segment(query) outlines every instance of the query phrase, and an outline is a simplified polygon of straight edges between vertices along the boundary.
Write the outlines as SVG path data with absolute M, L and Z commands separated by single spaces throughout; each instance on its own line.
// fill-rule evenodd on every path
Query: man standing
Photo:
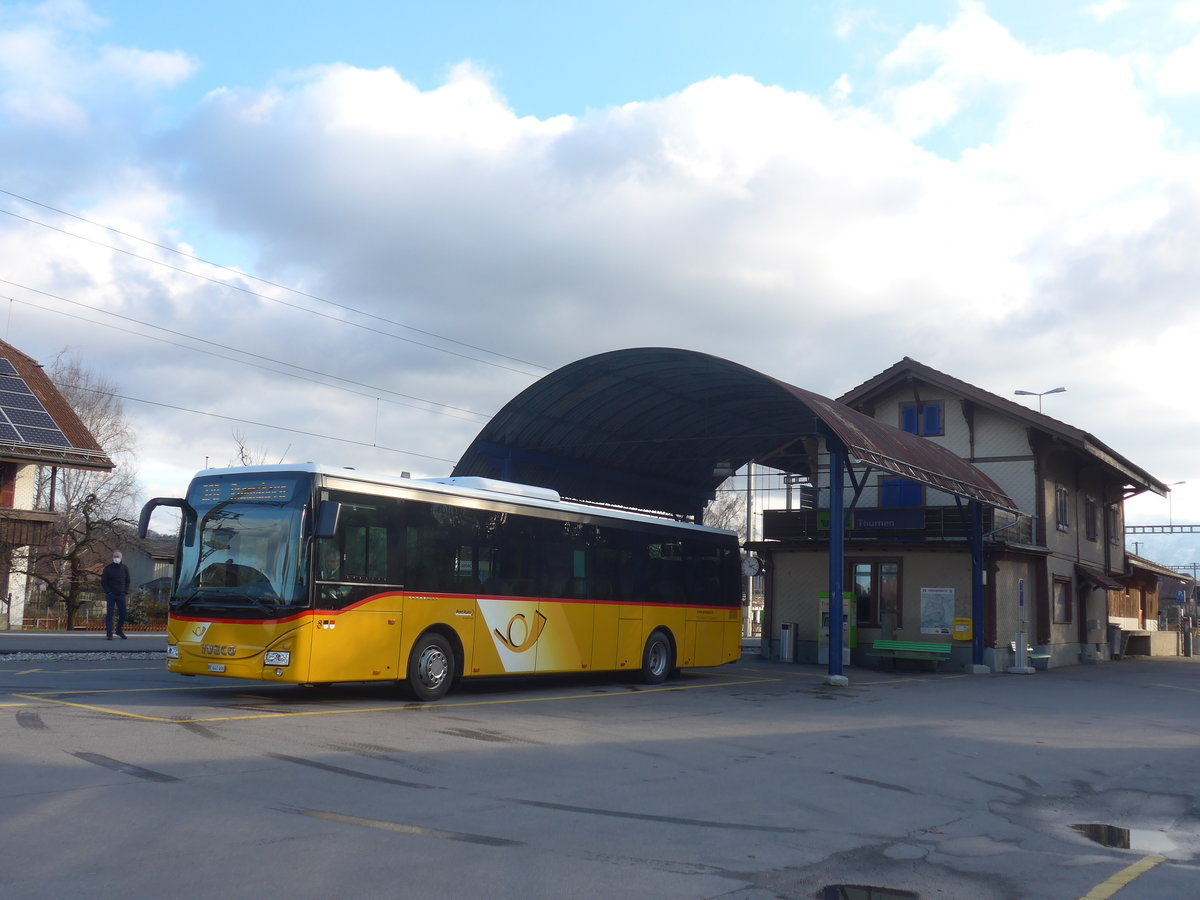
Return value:
M 106 596 L 106 626 L 107 640 L 112 640 L 114 632 L 114 609 L 117 614 L 116 633 L 122 640 L 126 638 L 123 629 L 127 608 L 127 597 L 130 586 L 130 573 L 128 568 L 122 561 L 121 551 L 114 551 L 111 563 L 105 566 L 101 576 L 101 586 Z

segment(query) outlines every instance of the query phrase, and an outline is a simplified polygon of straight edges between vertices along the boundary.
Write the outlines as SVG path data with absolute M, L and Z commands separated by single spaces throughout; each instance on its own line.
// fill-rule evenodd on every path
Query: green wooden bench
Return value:
M 950 659 L 951 645 L 945 642 L 928 642 L 889 640 L 880 639 L 873 641 L 872 648 L 866 655 L 896 659 L 911 659 L 931 661 L 935 670 L 940 662 Z

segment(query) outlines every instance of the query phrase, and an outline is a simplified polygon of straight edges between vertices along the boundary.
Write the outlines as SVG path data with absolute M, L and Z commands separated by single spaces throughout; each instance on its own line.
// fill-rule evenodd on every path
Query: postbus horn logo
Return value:
M 526 651 L 535 644 L 544 629 L 547 619 L 539 610 L 535 615 L 533 627 L 529 627 L 525 614 L 519 612 L 513 616 L 508 623 L 506 633 L 501 633 L 500 629 L 494 629 L 494 633 L 498 640 L 512 652 L 519 653 Z

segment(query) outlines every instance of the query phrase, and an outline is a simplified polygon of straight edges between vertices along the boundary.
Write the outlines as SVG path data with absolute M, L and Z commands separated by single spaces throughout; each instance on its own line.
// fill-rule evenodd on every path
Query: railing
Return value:
M 31 631 L 67 631 L 65 617 L 57 617 L 37 617 L 33 619 L 26 619 L 22 630 Z M 105 619 L 77 619 L 74 624 L 73 631 L 93 632 L 104 632 L 106 628 Z M 152 622 L 134 625 L 127 622 L 123 630 L 134 633 L 149 632 L 160 632 L 166 630 L 166 621 Z
M 965 541 L 968 537 L 969 523 L 956 505 L 935 507 L 861 508 L 847 513 L 846 539 L 851 542 L 908 541 L 920 542 Z M 763 510 L 763 531 L 765 540 L 827 542 L 829 538 L 829 510 Z M 1033 544 L 1033 518 L 1028 516 L 985 507 L 983 521 L 985 539 L 988 543 Z

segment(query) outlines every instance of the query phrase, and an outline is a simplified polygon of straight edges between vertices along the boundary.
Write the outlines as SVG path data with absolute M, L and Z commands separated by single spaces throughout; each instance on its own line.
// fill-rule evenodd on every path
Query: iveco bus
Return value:
M 180 509 L 177 564 L 169 608 L 167 666 L 171 672 L 300 684 L 394 680 L 422 701 L 442 698 L 458 678 L 526 673 L 632 672 L 648 683 L 661 683 L 680 667 L 713 666 L 737 660 L 740 650 L 739 548 L 734 533 L 647 515 L 566 502 L 553 490 L 478 478 L 414 479 L 369 476 L 350 470 L 308 464 L 205 470 L 193 479 L 184 498 L 157 498 L 145 504 L 140 522 L 143 536 L 156 507 Z

